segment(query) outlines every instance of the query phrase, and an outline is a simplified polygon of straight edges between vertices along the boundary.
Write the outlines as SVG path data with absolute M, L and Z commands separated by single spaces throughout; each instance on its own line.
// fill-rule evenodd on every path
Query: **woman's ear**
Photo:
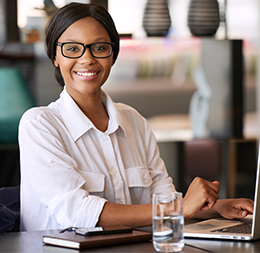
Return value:
M 59 64 L 57 59 L 55 55 L 54 64 L 56 67 L 59 67 Z

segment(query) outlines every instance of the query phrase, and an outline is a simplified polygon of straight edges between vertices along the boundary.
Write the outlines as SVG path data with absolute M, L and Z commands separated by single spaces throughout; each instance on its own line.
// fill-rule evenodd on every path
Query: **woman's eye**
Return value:
M 93 49 L 96 51 L 102 51 L 106 50 L 106 47 L 104 46 L 97 46 Z
M 65 47 L 66 52 L 67 51 L 74 52 L 78 52 L 79 51 L 79 47 L 75 45 L 68 45 L 66 46 Z

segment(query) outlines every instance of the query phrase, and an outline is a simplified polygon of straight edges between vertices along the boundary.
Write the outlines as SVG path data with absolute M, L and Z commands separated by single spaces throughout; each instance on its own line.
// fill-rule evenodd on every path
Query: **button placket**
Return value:
M 110 139 L 109 138 L 107 135 L 104 135 L 102 138 L 103 141 L 106 142 Z
M 110 136 L 106 135 L 102 135 L 100 139 L 101 139 L 101 145 L 103 150 L 104 156 L 106 160 L 110 173 L 112 182 L 113 182 L 115 193 L 115 198 L 116 200 L 120 200 L 123 204 L 122 200 L 124 200 L 124 185 L 123 180 L 119 171 L 118 165 L 117 164 L 114 150 Z
M 148 181 L 148 176 L 146 172 L 144 175 L 144 179 L 143 177 L 145 183 L 149 182 Z

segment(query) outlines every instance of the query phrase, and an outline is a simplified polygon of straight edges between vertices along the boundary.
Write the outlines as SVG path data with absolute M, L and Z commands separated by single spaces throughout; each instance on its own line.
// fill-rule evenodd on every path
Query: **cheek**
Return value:
M 56 56 L 56 60 L 55 62 L 56 62 L 55 66 L 60 68 L 61 72 L 62 72 L 66 73 L 72 69 L 75 64 L 75 62 L 73 60 L 62 57 Z
M 113 57 L 106 65 L 105 67 L 107 71 L 107 74 L 109 74 L 114 63 Z
M 110 74 L 111 70 L 111 65 L 110 65 L 106 66 L 105 70 L 106 69 L 104 77 L 105 78 L 107 79 Z

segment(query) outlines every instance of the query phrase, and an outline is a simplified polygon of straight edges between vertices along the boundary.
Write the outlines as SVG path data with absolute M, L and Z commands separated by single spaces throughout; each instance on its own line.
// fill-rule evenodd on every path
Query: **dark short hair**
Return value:
M 110 37 L 111 41 L 115 43 L 113 50 L 113 54 L 114 62 L 116 61 L 119 51 L 119 36 L 112 18 L 105 8 L 99 5 L 95 4 L 70 3 L 57 10 L 50 19 L 46 27 L 45 35 L 45 42 L 46 52 L 48 56 L 51 60 L 53 64 L 55 59 L 56 53 L 56 43 L 65 30 L 76 21 L 86 17 L 93 17 L 102 24 L 107 31 Z M 64 81 L 60 71 L 60 68 L 55 66 L 55 77 L 58 82 L 61 86 L 65 86 Z

